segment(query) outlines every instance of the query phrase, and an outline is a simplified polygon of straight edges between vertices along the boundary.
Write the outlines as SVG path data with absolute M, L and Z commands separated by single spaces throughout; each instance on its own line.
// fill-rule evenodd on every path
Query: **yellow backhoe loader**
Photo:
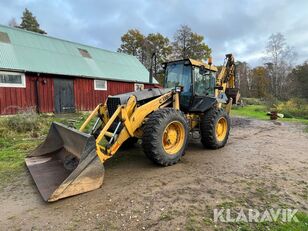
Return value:
M 200 132 L 201 142 L 205 148 L 216 149 L 223 147 L 226 143 L 229 135 L 230 125 L 229 113 L 233 102 L 238 100 L 239 94 L 234 83 L 234 60 L 232 55 L 228 53 L 220 74 L 216 77 L 217 69 L 210 61 L 206 64 L 192 59 L 187 59 L 164 63 L 165 77 L 164 89 L 155 88 L 107 97 L 105 104 L 99 104 L 82 125 L 79 130 L 73 129 L 56 122 L 52 123 L 46 140 L 25 158 L 26 164 L 44 200 L 49 202 L 96 189 L 102 185 L 104 176 L 104 168 L 103 163 L 114 155 L 122 145 L 130 145 L 141 139 L 144 152 L 149 159 L 155 163 L 164 166 L 172 165 L 178 162 L 184 154 L 187 145 L 189 133 L 196 131 Z M 87 134 L 84 130 L 92 123 L 91 129 Z

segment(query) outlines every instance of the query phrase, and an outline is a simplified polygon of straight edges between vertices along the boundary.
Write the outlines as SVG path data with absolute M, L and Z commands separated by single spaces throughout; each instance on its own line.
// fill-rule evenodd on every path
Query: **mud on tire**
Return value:
M 168 166 L 177 163 L 184 154 L 187 145 L 188 135 L 189 130 L 188 125 L 184 116 L 181 112 L 172 108 L 163 108 L 165 109 L 160 109 L 154 112 L 150 115 L 143 128 L 143 133 L 142 144 L 144 152 L 147 157 L 155 163 L 164 166 Z M 170 126 L 173 122 L 183 129 L 180 130 L 183 131 L 177 140 L 180 139 L 178 147 L 178 151 L 171 154 L 166 151 L 163 139 L 163 137 L 166 131 L 165 129 Z

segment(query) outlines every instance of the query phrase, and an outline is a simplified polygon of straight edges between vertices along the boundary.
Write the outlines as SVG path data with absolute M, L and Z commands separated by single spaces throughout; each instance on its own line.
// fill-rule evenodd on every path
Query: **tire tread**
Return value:
M 200 126 L 201 142 L 205 148 L 215 149 L 222 148 L 227 142 L 229 134 L 230 128 L 230 119 L 228 114 L 221 108 L 211 108 L 201 117 Z M 215 127 L 217 118 L 223 116 L 227 119 L 228 127 L 228 128 L 225 140 L 221 142 L 216 141 L 216 134 Z
M 142 144 L 144 152 L 149 159 L 155 163 L 164 166 L 169 166 L 177 163 L 184 154 L 186 148 L 187 142 L 188 125 L 182 112 L 171 108 L 164 108 L 153 112 L 149 117 L 143 128 L 143 133 Z M 182 147 L 181 151 L 182 151 L 179 155 L 175 154 L 175 158 L 168 158 L 162 151 L 159 147 L 159 141 L 160 143 L 163 135 L 158 133 L 161 128 L 161 124 L 172 117 L 181 119 L 183 123 L 185 129 L 186 135 L 185 133 L 186 139 L 184 143 L 184 151 Z

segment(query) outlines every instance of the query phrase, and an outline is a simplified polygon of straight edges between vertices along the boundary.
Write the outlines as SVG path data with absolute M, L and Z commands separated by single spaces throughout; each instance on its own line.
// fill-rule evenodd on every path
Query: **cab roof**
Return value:
M 188 59 L 193 66 L 197 66 L 199 67 L 204 66 L 206 69 L 217 72 L 218 70 L 216 66 L 207 64 L 197 60 L 192 59 Z
M 192 66 L 196 66 L 199 67 L 204 66 L 205 68 L 206 69 L 216 72 L 218 71 L 217 67 L 213 65 L 210 65 L 206 63 L 204 63 L 200 61 L 193 59 L 182 59 L 180 60 L 176 60 L 168 62 L 165 63 L 165 64 L 178 62 L 183 61 L 189 61 Z

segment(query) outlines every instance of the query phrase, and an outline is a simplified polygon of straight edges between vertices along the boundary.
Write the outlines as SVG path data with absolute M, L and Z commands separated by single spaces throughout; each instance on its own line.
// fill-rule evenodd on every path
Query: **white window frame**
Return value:
M 17 88 L 26 88 L 26 84 L 25 75 L 24 73 L 10 72 L 8 72 L 0 71 L 0 74 L 9 75 L 20 75 L 21 77 L 21 83 L 1 83 L 0 81 L 0 87 L 4 87 Z
M 107 84 L 108 84 L 107 80 L 99 79 L 95 79 L 94 82 L 94 90 L 99 90 L 106 91 L 107 89 Z M 96 81 L 105 81 L 105 86 L 106 87 L 102 88 L 96 86 Z
M 135 83 L 134 86 L 134 91 L 137 91 L 137 86 L 141 86 L 139 85 L 143 86 L 141 87 L 143 91 L 144 89 L 144 84 L 140 83 Z

